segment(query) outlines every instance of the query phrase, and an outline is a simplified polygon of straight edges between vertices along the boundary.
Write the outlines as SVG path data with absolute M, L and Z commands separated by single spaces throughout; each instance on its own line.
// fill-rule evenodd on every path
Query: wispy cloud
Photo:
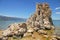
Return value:
M 56 7 L 55 10 L 56 10 L 60 9 L 60 7 Z
M 56 7 L 55 10 L 56 10 L 56 14 L 60 14 L 60 10 L 59 12 L 60 7 Z
M 56 14 L 60 14 L 60 12 L 56 12 Z

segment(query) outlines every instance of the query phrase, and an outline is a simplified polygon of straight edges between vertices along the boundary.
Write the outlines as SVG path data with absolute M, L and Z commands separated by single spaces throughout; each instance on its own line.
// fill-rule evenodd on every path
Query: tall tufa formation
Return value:
M 33 14 L 35 15 L 33 15 L 26 21 L 27 25 L 32 27 L 36 30 L 41 29 L 48 29 L 49 30 L 54 29 L 54 28 L 51 17 L 51 10 L 48 4 L 47 3 L 43 4 L 45 3 L 41 4 L 37 4 L 36 7 L 36 12 Z M 36 28 L 35 29 L 35 27 L 36 27 Z

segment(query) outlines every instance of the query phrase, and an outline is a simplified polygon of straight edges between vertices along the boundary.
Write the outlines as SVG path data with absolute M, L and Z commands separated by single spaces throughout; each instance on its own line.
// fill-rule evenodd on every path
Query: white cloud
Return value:
M 56 14 L 60 14 L 60 12 L 56 12 Z
M 56 8 L 54 9 L 56 10 L 60 9 L 60 7 L 58 7 Z

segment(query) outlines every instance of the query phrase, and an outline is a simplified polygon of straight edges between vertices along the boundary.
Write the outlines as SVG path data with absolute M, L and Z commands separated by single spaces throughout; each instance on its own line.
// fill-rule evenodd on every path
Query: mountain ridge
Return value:
M 24 18 L 12 17 L 4 16 L 0 15 L 0 21 L 15 21 L 13 20 L 17 21 L 21 20 L 22 21 L 26 21 L 26 19 Z

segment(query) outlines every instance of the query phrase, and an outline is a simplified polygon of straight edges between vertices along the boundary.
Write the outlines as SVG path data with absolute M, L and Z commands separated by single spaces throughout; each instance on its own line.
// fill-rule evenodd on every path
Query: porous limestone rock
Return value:
M 30 26 L 34 28 L 34 29 L 38 29 L 42 28 L 47 30 L 52 29 L 54 30 L 54 28 L 52 21 L 51 14 L 51 10 L 48 4 L 47 3 L 43 4 L 45 3 L 41 4 L 37 4 L 36 7 L 36 11 L 28 20 L 27 22 L 26 20 L 27 25 L 32 25 Z M 51 27 L 52 25 L 53 27 Z M 29 22 L 28 23 L 28 21 L 29 21 Z M 29 24 L 29 23 L 30 23 L 31 24 Z M 39 25 L 39 26 L 38 27 L 38 25 Z
M 12 36 L 13 35 L 13 31 L 10 31 L 8 27 L 8 29 L 2 32 L 4 33 L 1 35 L 6 36 Z
M 3 37 L 17 36 L 22 35 L 27 31 L 27 29 L 26 24 L 24 23 L 19 23 L 21 24 L 14 23 L 16 24 L 11 24 L 10 27 L 9 25 L 7 29 L 3 31 L 3 35 L 2 33 Z

